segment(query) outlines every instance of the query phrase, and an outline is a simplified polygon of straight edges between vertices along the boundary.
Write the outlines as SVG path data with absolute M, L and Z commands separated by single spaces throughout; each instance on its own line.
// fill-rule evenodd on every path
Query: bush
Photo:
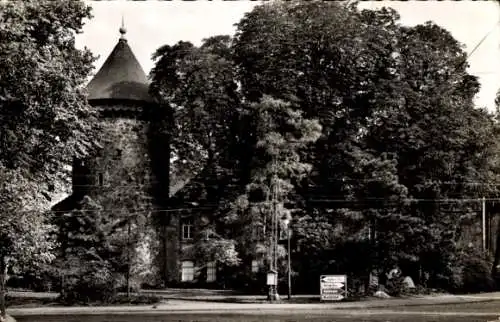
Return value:
M 494 290 L 494 282 L 491 275 L 491 263 L 488 259 L 484 258 L 473 258 L 469 257 L 464 260 L 463 267 L 463 282 L 462 291 L 467 292 L 475 292 L 490 291 Z
M 116 282 L 107 263 L 103 261 L 104 262 L 91 262 L 79 269 L 74 270 L 68 274 L 64 276 L 63 291 L 61 295 L 61 300 L 67 304 L 88 304 L 98 302 L 108 303 L 112 301 L 116 294 Z
M 397 297 L 403 295 L 408 294 L 409 290 L 406 286 L 404 282 L 404 276 L 398 276 L 387 280 L 385 287 L 387 294 Z
M 451 269 L 450 276 L 450 283 L 449 288 L 451 291 L 465 293 L 472 293 L 490 291 L 495 290 L 495 282 L 491 275 L 492 260 L 488 255 L 470 248 L 460 251 L 456 261 Z
M 148 304 L 155 304 L 160 302 L 161 298 L 156 296 L 150 295 L 133 295 L 129 297 L 125 295 L 116 295 L 110 302 L 110 304 L 131 304 L 135 305 Z
M 31 290 L 37 292 L 56 292 L 60 291 L 60 273 L 54 265 L 42 265 L 36 269 L 32 268 L 21 272 L 17 274 L 9 274 L 9 278 L 6 282 L 6 286 L 11 288 Z
M 120 274 L 115 277 L 115 287 L 117 292 L 127 292 L 127 282 L 125 274 Z M 141 288 L 141 283 L 140 279 L 135 276 L 130 276 L 129 281 L 130 292 L 135 293 L 135 292 L 139 292 Z

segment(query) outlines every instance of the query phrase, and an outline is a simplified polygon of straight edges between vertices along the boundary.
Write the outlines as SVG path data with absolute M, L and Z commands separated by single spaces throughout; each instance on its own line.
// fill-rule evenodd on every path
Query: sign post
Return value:
M 271 270 L 267 273 L 267 284 L 269 287 L 269 291 L 268 298 L 270 301 L 274 301 L 279 299 L 279 297 L 277 293 L 278 275 L 277 271 Z
M 272 270 L 267 273 L 267 285 L 270 286 L 276 286 L 277 284 L 277 272 Z
M 347 298 L 347 275 L 321 275 L 320 278 L 320 301 L 339 301 Z

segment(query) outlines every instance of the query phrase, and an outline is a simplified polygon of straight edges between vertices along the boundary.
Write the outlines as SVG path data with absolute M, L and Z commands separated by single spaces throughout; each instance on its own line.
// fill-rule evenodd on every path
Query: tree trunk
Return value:
M 5 321 L 6 319 L 6 308 L 5 297 L 6 291 L 5 287 L 6 281 L 7 267 L 6 263 L 5 258 L 4 256 L 0 256 L 0 321 Z

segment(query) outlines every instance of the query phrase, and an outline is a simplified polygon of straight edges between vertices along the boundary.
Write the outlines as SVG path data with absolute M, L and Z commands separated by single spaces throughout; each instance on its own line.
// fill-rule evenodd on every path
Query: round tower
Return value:
M 127 218 L 129 227 L 137 229 L 147 220 L 147 232 L 138 238 L 143 242 L 138 252 L 148 260 L 155 259 L 159 252 L 157 245 L 160 241 L 150 221 L 155 202 L 152 197 L 152 189 L 155 182 L 150 154 L 149 130 L 152 112 L 155 105 L 148 92 L 149 84 L 147 77 L 131 49 L 125 36 L 126 30 L 122 24 L 120 31 L 121 37 L 101 68 L 87 86 L 89 103 L 99 111 L 100 141 L 102 148 L 97 157 L 74 165 L 85 169 L 85 183 L 84 194 L 88 195 L 105 213 L 118 221 Z
M 88 177 L 87 182 L 90 189 L 87 194 L 107 199 L 108 195 L 102 195 L 103 192 L 116 193 L 120 190 L 124 192 L 135 190 L 148 191 L 152 175 L 148 147 L 148 140 L 149 112 L 154 108 L 154 102 L 148 93 L 149 84 L 146 75 L 129 46 L 125 37 L 126 30 L 122 25 L 120 29 L 121 37 L 101 68 L 87 86 L 89 103 L 99 111 L 102 150 L 96 159 L 87 161 Z M 113 205 L 115 210 L 120 205 Z

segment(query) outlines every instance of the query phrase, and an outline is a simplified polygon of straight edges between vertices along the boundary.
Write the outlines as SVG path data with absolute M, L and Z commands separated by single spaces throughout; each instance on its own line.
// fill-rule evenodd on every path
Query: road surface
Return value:
M 275 322 L 282 321 L 291 322 L 296 321 L 325 322 L 343 322 L 347 321 L 366 322 L 421 322 L 425 321 L 452 322 L 477 322 L 500 321 L 500 300 L 486 302 L 436 305 L 362 309 L 332 309 L 327 306 L 323 309 L 308 309 L 304 307 L 297 309 L 290 303 L 290 309 L 255 309 L 238 312 L 233 312 L 214 310 L 203 312 L 157 312 L 152 307 L 150 311 L 142 313 L 127 312 L 103 313 L 96 312 L 83 315 L 30 315 L 14 317 L 20 322 L 60 322 L 64 321 L 73 322 L 162 322 L 185 321 L 214 322 L 247 322 L 254 321 Z

